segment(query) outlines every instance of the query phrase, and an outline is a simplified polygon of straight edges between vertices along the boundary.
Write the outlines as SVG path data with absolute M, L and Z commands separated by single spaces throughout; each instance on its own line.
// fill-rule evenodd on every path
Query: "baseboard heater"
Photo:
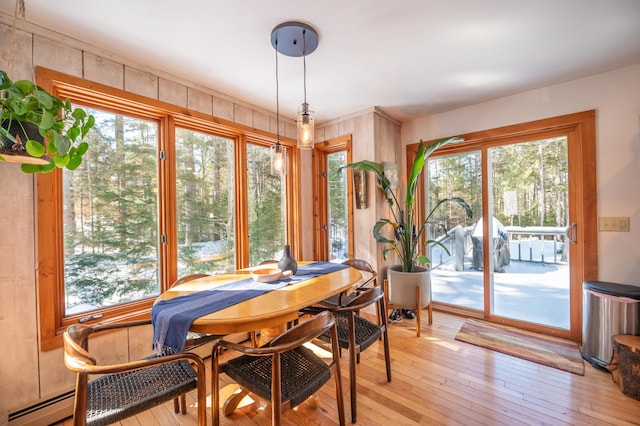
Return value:
M 73 390 L 45 400 L 41 401 L 35 404 L 16 411 L 9 413 L 8 418 L 9 426 L 47 426 L 65 419 L 73 415 L 73 408 L 75 391 Z

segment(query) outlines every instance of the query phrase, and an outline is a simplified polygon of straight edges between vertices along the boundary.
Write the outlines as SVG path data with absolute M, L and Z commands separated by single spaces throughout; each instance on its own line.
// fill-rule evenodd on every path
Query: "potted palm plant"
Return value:
M 473 217 L 471 208 L 462 198 L 454 197 L 439 200 L 428 213 L 422 223 L 416 223 L 415 212 L 416 195 L 419 179 L 430 155 L 439 148 L 447 144 L 462 141 L 461 137 L 452 137 L 438 140 L 427 145 L 421 140 L 409 174 L 403 202 L 398 199 L 389 179 L 385 174 L 383 164 L 366 160 L 345 165 L 350 169 L 374 172 L 391 212 L 391 217 L 378 219 L 373 228 L 373 237 L 380 243 L 389 245 L 383 252 L 384 260 L 391 253 L 396 253 L 400 263 L 390 267 L 388 272 L 390 305 L 394 305 L 418 309 L 427 305 L 431 302 L 429 269 L 431 262 L 424 249 L 431 244 L 439 245 L 448 253 L 447 248 L 437 241 L 425 238 L 428 224 L 434 213 L 446 203 L 453 203 L 461 207 L 469 218 Z M 416 303 L 416 286 L 424 288 L 420 293 L 420 304 Z M 384 232 L 390 228 L 393 232 L 393 237 L 389 238 Z M 407 286 L 411 288 L 402 290 L 398 286 Z M 398 297 L 393 297 L 394 291 Z
M 0 70 L 0 161 L 18 162 L 22 164 L 22 171 L 27 173 L 48 172 L 57 167 L 74 170 L 81 164 L 82 157 L 88 148 L 88 143 L 83 139 L 93 126 L 96 119 L 80 108 L 73 108 L 68 98 L 64 101 L 50 94 L 42 88 L 27 80 L 12 81 L 5 71 Z

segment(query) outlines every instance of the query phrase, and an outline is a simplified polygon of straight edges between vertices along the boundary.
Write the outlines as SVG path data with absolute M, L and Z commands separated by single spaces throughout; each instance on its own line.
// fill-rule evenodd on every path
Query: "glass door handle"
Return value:
M 574 222 L 569 225 L 566 229 L 566 236 L 572 244 L 577 244 L 577 224 Z

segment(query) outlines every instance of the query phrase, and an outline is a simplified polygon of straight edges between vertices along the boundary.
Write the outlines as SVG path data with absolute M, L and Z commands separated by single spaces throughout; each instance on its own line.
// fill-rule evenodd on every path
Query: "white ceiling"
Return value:
M 275 52 L 270 43 L 270 33 L 275 26 L 286 21 L 301 21 L 314 27 L 319 33 L 319 47 L 307 59 L 307 97 L 318 121 L 325 121 L 376 106 L 402 121 L 426 114 L 439 112 L 640 62 L 640 0 L 327 0 L 311 1 L 289 0 L 120 0 L 98 1 L 59 0 L 26 0 L 26 20 L 136 61 L 203 85 L 275 112 Z M 303 59 L 279 55 L 280 109 L 285 116 L 294 117 L 303 98 Z M 13 14 L 14 0 L 0 0 L 0 11 Z

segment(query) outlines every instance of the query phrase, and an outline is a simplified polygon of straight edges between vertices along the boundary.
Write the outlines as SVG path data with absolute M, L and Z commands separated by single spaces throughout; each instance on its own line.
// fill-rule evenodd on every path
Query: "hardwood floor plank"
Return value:
M 415 322 L 408 320 L 390 326 L 392 369 L 392 382 L 386 382 L 383 346 L 378 341 L 361 354 L 361 362 L 357 367 L 358 425 L 375 426 L 466 425 L 640 425 L 640 402 L 623 395 L 612 381 L 610 375 L 585 364 L 585 376 L 580 376 L 454 340 L 455 336 L 464 321 L 462 317 L 435 312 L 433 326 L 423 321 L 421 338 L 415 336 Z M 338 424 L 334 382 L 330 381 L 318 392 L 319 407 L 315 410 L 305 403 L 283 416 L 283 425 L 333 426 Z M 121 423 L 125 425 L 163 426 L 168 425 L 195 426 L 197 414 L 195 392 L 188 394 L 188 415 L 173 413 L 173 403 L 169 402 Z M 270 404 L 258 402 L 237 409 L 229 418 L 221 417 L 221 425 L 266 426 L 271 424 Z M 346 421 L 350 421 L 348 356 L 344 350 L 341 362 Z M 210 407 L 210 385 L 208 382 L 208 424 L 212 423 Z M 222 375 L 222 387 L 233 382 Z M 71 425 L 69 419 L 57 425 Z

